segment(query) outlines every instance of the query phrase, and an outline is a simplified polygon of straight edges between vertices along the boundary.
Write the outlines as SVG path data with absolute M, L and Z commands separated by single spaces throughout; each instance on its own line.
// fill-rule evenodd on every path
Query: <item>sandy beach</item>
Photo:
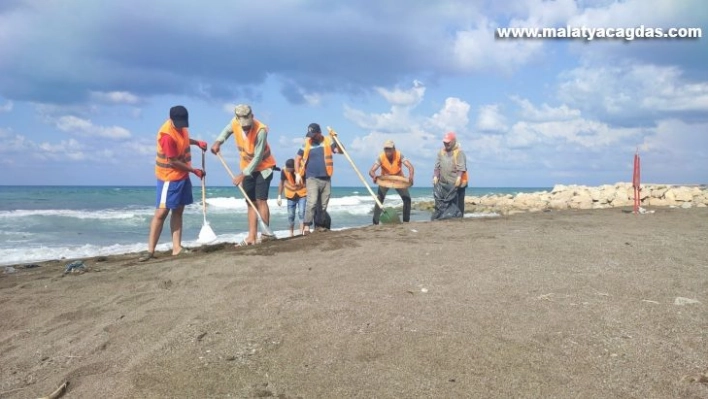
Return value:
M 501 217 L 374 226 L 279 240 L 245 248 L 222 245 L 201 248 L 194 253 L 174 258 L 165 254 L 153 261 L 138 264 L 136 254 L 84 260 L 86 272 L 62 274 L 69 259 L 38 263 L 39 267 L 13 266 L 15 272 L 0 274 L 0 398 L 34 398 L 46 396 L 68 380 L 65 398 L 653 398 L 708 398 L 708 208 L 679 209 L 657 208 L 655 214 L 635 215 L 624 209 L 550 211 Z

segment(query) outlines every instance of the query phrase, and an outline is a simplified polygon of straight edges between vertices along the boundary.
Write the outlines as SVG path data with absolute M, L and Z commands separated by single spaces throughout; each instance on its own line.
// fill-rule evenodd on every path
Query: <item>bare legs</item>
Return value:
M 162 231 L 165 220 L 170 212 L 170 209 L 160 208 L 161 209 L 156 209 L 150 225 L 150 231 L 148 241 L 148 253 L 153 254 Z M 184 206 L 180 206 L 179 208 L 172 210 L 172 214 L 170 222 L 170 226 L 173 246 L 172 251 L 173 255 L 178 254 L 182 249 L 181 245 L 182 231 L 182 225 Z
M 248 210 L 248 235 L 245 240 L 248 244 L 252 244 L 256 242 L 257 238 L 258 228 L 258 217 L 254 209 L 249 205 Z M 256 200 L 254 204 L 258 210 L 265 224 L 269 226 L 269 220 L 270 214 L 268 205 L 267 200 Z

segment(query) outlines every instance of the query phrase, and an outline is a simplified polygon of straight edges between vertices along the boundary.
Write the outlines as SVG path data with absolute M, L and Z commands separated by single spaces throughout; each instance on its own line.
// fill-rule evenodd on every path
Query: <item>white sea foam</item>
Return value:
M 98 211 L 84 210 L 50 209 L 44 210 L 22 210 L 0 211 L 0 219 L 23 218 L 37 216 L 47 216 L 71 218 L 82 219 L 89 219 L 112 220 L 122 219 L 143 218 L 154 213 L 154 209 L 144 208 L 145 209 L 123 210 L 96 210 Z
M 87 244 L 75 246 L 63 246 L 55 247 L 43 246 L 0 249 L 0 265 L 29 264 L 42 261 L 57 260 L 79 259 L 100 256 L 120 255 L 132 253 L 138 254 L 147 250 L 147 245 L 144 241 L 140 243 L 100 246 Z M 221 243 L 237 243 L 242 241 L 246 238 L 247 232 L 233 234 L 219 234 L 213 242 L 207 243 L 211 245 Z M 187 248 L 197 248 L 204 244 L 197 242 L 197 236 L 192 240 L 183 240 L 182 245 Z M 156 251 L 166 251 L 172 248 L 171 243 L 163 242 L 157 245 Z M 279 238 L 289 237 L 289 231 L 282 230 L 272 232 Z
M 500 214 L 496 213 L 481 213 L 477 212 L 479 213 L 466 213 L 464 214 L 464 218 L 492 218 L 501 216 Z
M 371 213 L 374 205 L 373 197 L 369 196 L 347 196 L 338 198 L 331 198 L 328 204 L 328 213 L 335 214 L 339 212 L 348 213 L 354 215 L 365 215 Z M 249 206 L 244 198 L 228 197 L 207 198 L 207 213 L 224 213 L 228 212 L 245 213 Z M 282 206 L 277 206 L 277 199 L 271 198 L 268 203 L 271 214 L 287 214 L 286 198 L 282 200 Z M 400 198 L 394 191 L 394 195 L 390 196 L 390 201 L 387 197 L 386 205 L 395 206 L 401 204 Z M 187 208 L 190 211 L 201 211 L 201 204 L 194 204 Z

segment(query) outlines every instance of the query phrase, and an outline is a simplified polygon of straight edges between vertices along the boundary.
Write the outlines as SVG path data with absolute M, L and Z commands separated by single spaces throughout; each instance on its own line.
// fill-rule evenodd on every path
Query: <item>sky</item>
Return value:
M 355 166 L 342 155 L 336 157 L 333 186 L 362 186 L 356 170 L 368 178 L 368 171 L 389 138 L 415 167 L 415 186 L 430 186 L 435 158 L 446 132 L 454 131 L 466 155 L 471 187 L 550 187 L 556 184 L 601 185 L 632 181 L 633 155 L 639 150 L 643 183 L 708 184 L 708 8 L 703 0 L 526 0 L 512 1 L 466 0 L 346 0 L 195 1 L 175 0 L 1 0 L 0 5 L 0 177 L 0 185 L 154 185 L 155 134 L 175 104 L 189 108 L 191 137 L 211 143 L 231 120 L 236 103 L 251 104 L 255 117 L 269 126 L 268 141 L 279 166 L 295 156 L 311 121 L 336 130 Z M 559 27 L 632 28 L 640 26 L 662 28 L 701 27 L 705 36 L 699 39 L 593 39 L 500 39 L 495 37 L 496 27 Z M 215 156 L 206 153 L 206 185 L 230 185 L 228 174 Z M 234 170 L 238 170 L 238 157 L 232 138 L 221 149 Z M 195 149 L 193 162 L 201 165 L 200 152 Z

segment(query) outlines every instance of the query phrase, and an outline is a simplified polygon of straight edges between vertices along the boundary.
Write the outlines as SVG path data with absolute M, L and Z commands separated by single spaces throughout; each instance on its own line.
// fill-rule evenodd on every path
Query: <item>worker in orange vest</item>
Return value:
M 170 224 L 172 240 L 172 255 L 179 255 L 190 251 L 181 246 L 182 230 L 182 219 L 185 206 L 193 203 L 192 185 L 188 173 L 193 173 L 202 180 L 206 173 L 200 169 L 192 168 L 190 145 L 198 145 L 203 152 L 207 150 L 207 142 L 190 139 L 189 132 L 188 110 L 183 106 L 179 105 L 171 108 L 168 120 L 164 122 L 157 133 L 156 144 L 155 174 L 157 178 L 157 188 L 156 209 L 150 225 L 150 229 L 148 241 L 148 252 L 138 259 L 142 262 L 154 258 L 154 252 L 168 214 L 172 212 Z
M 383 152 L 379 156 L 368 173 L 376 185 L 378 177 L 375 172 L 380 168 L 382 176 L 388 175 L 403 176 L 403 166 L 407 167 L 409 174 L 408 180 L 412 186 L 414 182 L 414 168 L 410 161 L 405 157 L 396 149 L 395 144 L 392 140 L 387 140 L 383 146 Z M 411 210 L 411 197 L 407 188 L 396 189 L 403 202 L 403 222 L 409 222 Z M 388 191 L 388 187 L 379 186 L 377 194 L 379 201 L 383 204 Z M 382 211 L 378 205 L 375 205 L 373 220 L 373 224 L 378 225 L 380 216 Z
M 235 116 L 232 120 L 223 130 L 212 146 L 211 151 L 215 154 L 219 153 L 221 145 L 233 134 L 235 143 L 240 156 L 240 165 L 241 173 L 233 178 L 233 184 L 237 186 L 241 184 L 248 197 L 258 209 L 264 224 L 268 227 L 270 215 L 268 201 L 269 189 L 276 163 L 267 140 L 268 130 L 267 126 L 255 118 L 251 106 L 244 104 L 236 105 L 234 110 Z M 258 219 L 255 210 L 248 206 L 248 236 L 239 245 L 251 245 L 257 243 Z M 275 238 L 262 233 L 262 241 Z
M 303 233 L 304 236 L 310 233 L 310 227 L 314 222 L 318 206 L 321 214 L 325 216 L 331 193 L 331 180 L 334 170 L 333 154 L 342 152 L 338 145 L 329 137 L 323 136 L 320 125 L 316 123 L 310 123 L 303 146 L 299 149 L 295 159 L 296 175 L 297 182 L 305 182 L 307 193 L 307 201 Z
M 282 207 L 282 195 L 285 195 L 287 202 L 288 219 L 289 223 L 290 237 L 294 236 L 294 226 L 296 210 L 300 221 L 300 234 L 303 234 L 305 212 L 307 197 L 307 190 L 301 179 L 299 183 L 295 177 L 295 164 L 294 159 L 288 159 L 284 168 L 281 173 L 281 177 L 278 190 L 277 205 Z
M 466 157 L 457 141 L 455 132 L 447 132 L 443 138 L 443 148 L 438 152 L 434 170 L 433 186 L 439 183 L 454 185 L 457 191 L 457 205 L 463 218 L 464 216 L 464 203 L 466 187 L 468 186 L 468 176 L 466 162 Z

